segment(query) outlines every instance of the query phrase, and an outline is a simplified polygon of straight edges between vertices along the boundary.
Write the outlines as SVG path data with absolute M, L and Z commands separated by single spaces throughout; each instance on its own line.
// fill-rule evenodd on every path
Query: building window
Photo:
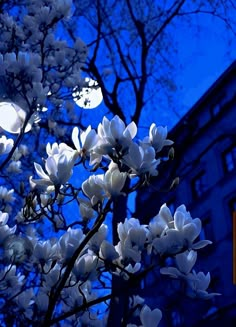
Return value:
M 213 106 L 211 112 L 212 110 L 212 115 L 215 116 L 216 116 L 220 113 L 221 109 L 221 105 L 218 103 Z
M 223 153 L 223 159 L 224 167 L 226 171 L 226 172 L 230 172 L 234 170 L 236 167 L 236 145 L 235 145 Z
M 225 92 L 222 92 L 218 97 L 217 101 L 211 106 L 211 113 L 213 117 L 215 117 L 219 115 L 219 114 L 222 110 L 225 104 L 227 99 L 226 96 Z
M 202 196 L 203 195 L 207 188 L 206 180 L 206 176 L 204 172 L 202 172 L 196 176 L 192 181 L 192 190 L 193 196 L 194 198 L 198 198 Z

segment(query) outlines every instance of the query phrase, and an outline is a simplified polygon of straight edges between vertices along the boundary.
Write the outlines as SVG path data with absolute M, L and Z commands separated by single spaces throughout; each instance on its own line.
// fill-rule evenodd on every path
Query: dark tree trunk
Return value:
M 115 327 L 122 327 L 122 320 L 126 313 L 128 308 L 127 305 L 128 297 L 127 282 L 120 278 L 112 275 L 112 292 L 115 296 L 111 299 L 110 306 L 110 310 L 108 320 L 108 326 Z M 113 210 L 112 230 L 113 240 L 113 244 L 117 244 L 119 240 L 117 230 L 117 226 L 119 222 L 123 222 L 127 215 L 127 197 L 123 196 L 119 196 L 114 203 Z

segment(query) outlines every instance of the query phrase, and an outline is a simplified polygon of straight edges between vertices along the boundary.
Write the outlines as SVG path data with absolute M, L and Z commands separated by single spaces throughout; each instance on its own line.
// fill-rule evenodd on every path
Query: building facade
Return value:
M 223 294 L 204 304 L 200 301 L 193 302 L 183 297 L 172 303 L 167 326 L 223 326 L 235 326 L 236 320 L 236 286 L 233 282 L 233 242 L 233 225 L 233 213 L 236 209 L 236 60 L 232 64 L 170 132 L 168 138 L 174 141 L 175 158 L 168 168 L 160 168 L 159 176 L 153 182 L 155 187 L 142 191 L 137 195 L 136 204 L 137 216 L 145 221 L 156 215 L 160 207 L 164 202 L 172 209 L 184 203 L 194 219 L 198 216 L 202 221 L 202 232 L 199 238 L 212 240 L 213 244 L 199 251 L 197 271 L 211 272 L 212 279 L 211 290 Z M 175 177 L 179 177 L 180 183 L 174 190 L 166 191 Z M 149 210 L 145 210 L 147 201 Z

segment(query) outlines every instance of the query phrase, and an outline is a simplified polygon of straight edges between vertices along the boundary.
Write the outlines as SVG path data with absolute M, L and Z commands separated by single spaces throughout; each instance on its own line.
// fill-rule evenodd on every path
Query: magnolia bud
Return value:
M 173 189 L 178 186 L 180 181 L 179 177 L 176 177 L 172 182 L 172 183 L 170 187 L 170 189 Z
M 175 152 L 173 147 L 172 146 L 169 150 L 168 154 L 168 158 L 172 160 L 174 159 Z

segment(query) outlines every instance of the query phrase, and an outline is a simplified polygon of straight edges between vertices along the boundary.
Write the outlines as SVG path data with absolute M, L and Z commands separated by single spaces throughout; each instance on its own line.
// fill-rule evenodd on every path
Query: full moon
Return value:
M 74 90 L 73 94 L 74 100 L 78 106 L 83 108 L 86 109 L 93 109 L 100 105 L 103 99 L 103 95 L 102 94 L 101 89 L 98 85 L 97 81 L 94 80 L 86 76 L 85 81 L 89 85 L 79 90 Z
M 15 134 L 20 133 L 20 131 L 23 126 L 26 117 L 26 113 L 22 108 L 15 104 L 10 102 L 0 102 L 0 127 L 6 131 L 10 133 L 14 133 Z M 31 127 L 32 127 L 30 123 L 28 123 L 25 129 L 25 133 L 26 132 L 30 131 Z

